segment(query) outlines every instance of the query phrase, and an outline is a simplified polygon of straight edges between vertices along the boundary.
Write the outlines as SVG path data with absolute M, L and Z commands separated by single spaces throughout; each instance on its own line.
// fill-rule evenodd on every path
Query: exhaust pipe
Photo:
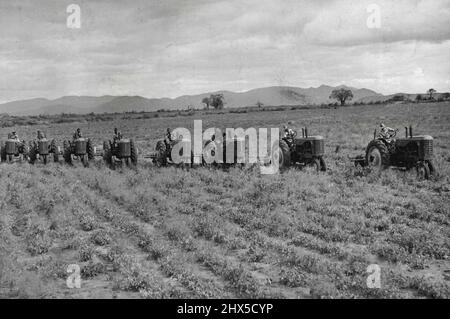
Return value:
M 305 137 L 308 138 L 308 130 L 309 129 L 305 128 Z
M 413 137 L 412 133 L 413 135 L 412 131 L 412 127 L 410 124 L 409 129 L 410 137 L 411 139 Z
M 305 136 L 304 128 L 302 128 L 302 138 L 306 137 Z
M 405 136 L 407 139 L 408 135 L 408 127 L 405 127 Z
M 376 139 L 377 131 L 375 128 L 374 133 L 374 138 L 372 139 Z

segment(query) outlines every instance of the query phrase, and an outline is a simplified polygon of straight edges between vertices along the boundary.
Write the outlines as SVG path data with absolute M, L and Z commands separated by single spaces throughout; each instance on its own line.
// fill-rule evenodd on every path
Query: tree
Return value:
M 257 107 L 260 108 L 265 105 L 263 104 L 265 103 L 263 103 L 259 101 L 257 101 L 256 104 Z
M 436 90 L 432 88 L 430 88 L 427 92 L 428 96 L 429 94 L 429 99 L 432 100 L 433 98 L 433 94 L 436 93 Z
M 224 99 L 223 94 L 212 94 L 209 99 L 209 101 L 210 105 L 216 109 L 222 109 L 224 104 Z
M 444 100 L 448 100 L 450 97 L 450 93 L 446 92 L 448 93 L 443 93 L 442 97 Z
M 202 99 L 202 103 L 206 105 L 206 109 L 209 109 L 210 103 L 210 99 L 207 97 L 206 97 Z
M 418 102 L 419 102 L 423 100 L 423 99 L 422 95 L 418 94 L 415 99 L 417 103 Z
M 395 95 L 392 99 L 392 101 L 397 102 L 406 100 L 405 99 L 403 95 Z
M 342 107 L 345 103 L 347 100 L 352 100 L 353 96 L 353 94 L 351 90 L 343 88 L 339 88 L 341 89 L 336 89 L 331 92 L 330 99 L 335 99 L 339 101 Z

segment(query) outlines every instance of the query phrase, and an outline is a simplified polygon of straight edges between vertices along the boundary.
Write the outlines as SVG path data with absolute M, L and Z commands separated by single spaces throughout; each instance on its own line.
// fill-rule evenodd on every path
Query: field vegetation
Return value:
M 111 171 L 100 160 L 89 168 L 53 163 L 46 166 L 16 163 L 0 165 L 0 297 L 45 298 L 335 298 L 449 298 L 450 236 L 450 102 L 351 106 L 339 108 L 288 108 L 239 113 L 228 111 L 194 112 L 166 117 L 112 116 L 107 120 L 89 121 L 89 116 L 78 122 L 29 124 L 14 127 L 20 137 L 29 141 L 40 128 L 61 144 L 78 127 L 98 144 L 111 136 L 114 127 L 118 127 L 125 136 L 135 138 L 142 155 L 153 150 L 157 140 L 162 138 L 167 128 L 185 127 L 193 129 L 193 119 L 203 119 L 203 127 L 281 127 L 284 123 L 298 130 L 307 125 L 311 134 L 322 134 L 326 139 L 327 172 L 318 174 L 312 171 L 292 169 L 278 175 L 262 176 L 256 167 L 221 169 L 200 168 L 184 169 L 173 167 L 159 168 L 143 160 L 136 170 L 124 168 Z M 348 157 L 362 153 L 380 122 L 399 129 L 411 124 L 415 134 L 429 134 L 435 138 L 435 163 L 440 174 L 427 181 L 417 180 L 415 173 L 390 169 L 378 174 L 354 167 Z M 80 265 L 82 281 L 80 289 L 69 289 L 66 284 L 67 268 L 71 263 Z M 367 266 L 377 263 L 381 268 L 381 289 L 367 288 Z M 2 127 L 0 136 L 5 137 L 12 127 Z

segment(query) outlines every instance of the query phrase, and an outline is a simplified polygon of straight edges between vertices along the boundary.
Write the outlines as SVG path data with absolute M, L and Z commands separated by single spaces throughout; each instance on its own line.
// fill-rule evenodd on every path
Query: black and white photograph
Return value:
M 450 0 L 0 0 L 0 299 L 142 299 L 151 304 L 157 300 L 168 301 L 164 313 L 177 316 L 218 317 L 256 315 L 262 319 L 283 310 L 282 301 L 300 307 L 304 299 L 450 299 Z

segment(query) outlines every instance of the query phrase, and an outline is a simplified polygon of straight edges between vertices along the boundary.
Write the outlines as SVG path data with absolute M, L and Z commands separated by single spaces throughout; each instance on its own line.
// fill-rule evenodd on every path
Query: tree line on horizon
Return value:
M 346 102 L 350 101 L 354 98 L 353 93 L 350 89 L 343 88 L 339 88 L 332 91 L 329 97 L 331 100 L 335 100 L 338 102 L 329 104 L 329 106 L 334 106 L 336 109 L 338 105 L 345 106 Z M 212 94 L 208 97 L 204 97 L 201 102 L 205 105 L 205 109 L 210 109 L 211 106 L 215 109 L 222 109 L 225 103 L 223 94 Z M 416 95 L 415 102 L 425 101 L 433 101 L 435 100 L 433 96 L 437 92 L 434 88 L 430 88 L 423 97 L 421 94 Z M 362 102 L 357 104 L 381 104 L 387 102 L 411 101 L 413 100 L 405 99 L 405 95 L 399 94 L 388 100 L 384 101 L 369 102 L 367 103 Z M 447 92 L 442 94 L 437 100 L 438 102 L 445 101 L 450 99 L 450 93 Z M 264 107 L 264 103 L 258 100 L 255 104 L 258 108 Z

